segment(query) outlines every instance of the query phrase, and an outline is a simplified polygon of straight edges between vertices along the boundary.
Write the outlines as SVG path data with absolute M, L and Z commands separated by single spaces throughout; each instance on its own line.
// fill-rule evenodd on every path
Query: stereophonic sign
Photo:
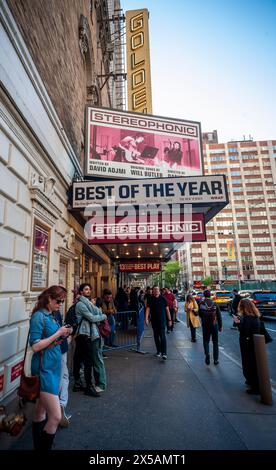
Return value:
M 112 221 L 106 212 L 103 218 L 93 217 L 85 224 L 85 234 L 89 243 L 93 244 L 126 243 L 133 243 L 142 242 L 144 243 L 163 242 L 206 241 L 205 223 L 203 214 L 173 214 L 172 212 L 154 215 L 150 213 L 143 215 L 143 211 L 140 215 L 137 210 L 137 217 L 129 216 L 114 217 Z
M 210 176 L 175 178 L 152 179 L 121 181 L 123 180 L 103 181 L 82 181 L 73 183 L 73 208 L 84 208 L 90 205 L 97 204 L 102 207 L 106 207 L 111 205 L 116 206 L 128 204 L 134 205 L 157 204 L 191 204 L 198 205 L 203 204 L 228 203 L 228 199 L 226 185 L 226 181 L 224 175 L 210 175 Z
M 155 262 L 151 262 L 142 261 L 138 262 L 128 262 L 120 263 L 119 266 L 119 271 L 122 272 L 160 272 L 161 270 L 161 264 L 159 261 Z
M 86 171 L 87 175 L 99 176 L 109 178 L 154 178 L 176 176 L 194 176 L 203 174 L 201 144 L 201 130 L 199 122 L 152 116 L 136 113 L 99 108 L 87 107 L 86 120 L 87 124 L 86 145 Z
M 150 63 L 149 40 L 148 20 L 149 14 L 148 9 L 141 9 L 139 10 L 134 10 L 126 11 L 126 45 L 127 67 L 127 80 L 128 102 L 128 110 L 148 114 L 152 114 L 152 101 L 151 82 Z

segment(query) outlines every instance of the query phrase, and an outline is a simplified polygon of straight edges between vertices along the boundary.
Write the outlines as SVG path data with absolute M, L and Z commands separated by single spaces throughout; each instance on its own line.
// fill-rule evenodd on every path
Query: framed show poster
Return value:
M 32 264 L 31 290 L 36 290 L 40 291 L 48 287 L 48 283 L 49 259 L 50 231 L 47 227 L 43 225 L 39 222 L 35 220 L 34 225 L 33 251 Z
M 67 261 L 63 259 L 60 259 L 59 270 L 59 285 L 65 287 L 63 288 L 67 288 L 68 265 Z M 60 307 L 60 311 L 63 318 L 64 318 L 65 314 L 65 313 L 67 310 L 67 298 L 65 298 L 65 300 L 64 304 L 61 304 Z

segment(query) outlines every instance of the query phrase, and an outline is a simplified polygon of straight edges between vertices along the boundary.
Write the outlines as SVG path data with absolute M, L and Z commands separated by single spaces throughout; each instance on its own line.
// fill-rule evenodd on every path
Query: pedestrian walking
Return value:
M 196 328 L 200 327 L 201 325 L 198 315 L 198 309 L 199 311 L 198 305 L 194 298 L 191 294 L 188 294 L 186 298 L 185 307 L 187 326 L 189 329 L 190 327 L 191 335 L 191 340 L 192 342 L 196 342 Z
M 167 349 L 165 329 L 166 327 L 166 320 L 168 320 L 169 327 L 172 322 L 168 305 L 166 299 L 160 294 L 160 290 L 158 286 L 154 286 L 152 290 L 153 295 L 148 301 L 146 310 L 145 321 L 146 325 L 149 325 L 149 314 L 151 317 L 151 323 L 153 330 L 155 343 L 157 352 L 156 354 L 157 358 L 162 356 L 163 361 L 167 359 Z
M 214 364 L 217 365 L 219 364 L 219 360 L 218 333 L 222 331 L 222 320 L 221 313 L 219 308 L 211 298 L 211 294 L 210 290 L 205 290 L 203 300 L 199 304 L 199 315 L 201 319 L 203 336 L 203 342 L 205 357 L 205 361 L 206 365 L 210 365 L 210 358 L 209 347 L 210 339 L 212 336 L 213 348 L 213 356 Z
M 166 287 L 165 286 L 163 295 L 166 300 L 167 301 L 170 313 L 170 317 L 172 321 L 171 322 L 169 326 L 168 321 L 167 322 L 167 333 L 168 333 L 172 332 L 174 327 L 175 311 L 175 296 L 171 291 L 169 288 Z
M 260 334 L 260 312 L 252 302 L 248 299 L 242 299 L 239 303 L 237 316 L 233 316 L 235 324 L 237 325 L 240 335 L 239 339 L 241 356 L 242 362 L 243 374 L 246 380 L 246 384 L 250 387 L 246 392 L 250 394 L 259 394 L 259 383 L 258 379 L 253 336 L 255 334 Z
M 76 340 L 76 347 L 74 357 L 74 364 L 73 373 L 75 381 L 73 391 L 83 390 L 83 387 L 80 378 L 80 364 L 84 363 L 84 375 L 86 384 L 84 394 L 88 396 L 99 397 L 99 392 L 105 390 L 106 386 L 106 376 L 104 363 L 102 355 L 101 342 L 101 338 L 97 327 L 97 323 L 107 318 L 105 314 L 90 301 L 91 297 L 91 288 L 90 284 L 85 283 L 80 285 L 79 290 L 80 296 L 75 308 L 78 325 Z M 92 366 L 96 385 L 92 387 Z
M 60 309 L 61 304 L 63 303 L 66 295 L 66 290 L 58 286 L 51 286 L 40 294 L 37 302 L 33 310 L 30 321 L 30 344 L 34 353 L 32 358 L 31 369 L 32 375 L 39 375 L 40 379 L 40 396 L 36 403 L 34 417 L 32 426 L 34 450 L 51 450 L 58 425 L 61 419 L 61 410 L 59 400 L 59 396 L 61 373 L 61 364 L 62 362 L 60 344 L 62 339 L 69 336 L 71 329 L 64 326 L 59 326 L 54 317 L 54 312 Z

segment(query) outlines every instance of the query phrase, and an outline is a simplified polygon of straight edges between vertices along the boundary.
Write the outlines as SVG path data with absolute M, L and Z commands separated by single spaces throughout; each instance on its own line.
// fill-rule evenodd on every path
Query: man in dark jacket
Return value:
M 165 330 L 166 324 L 166 320 L 168 321 L 168 325 L 171 326 L 171 320 L 169 308 L 166 299 L 160 294 L 160 290 L 158 286 L 153 286 L 153 294 L 148 303 L 146 309 L 145 322 L 148 327 L 149 323 L 149 314 L 150 316 L 154 335 L 154 339 L 157 351 L 156 357 L 162 357 L 163 361 L 167 359 L 167 348 Z
M 242 298 L 240 294 L 239 296 L 237 289 L 233 289 L 233 299 L 231 303 L 231 314 L 236 315 L 237 315 L 238 307 L 240 300 L 242 300 Z M 237 325 L 234 320 L 233 324 L 232 329 L 237 329 Z
M 218 357 L 219 357 L 218 338 L 218 331 L 221 332 L 222 330 L 222 319 L 220 310 L 216 303 L 211 300 L 211 295 L 210 290 L 205 290 L 203 300 L 199 304 L 199 316 L 201 317 L 203 336 L 203 343 L 205 355 L 205 362 L 208 366 L 210 364 L 210 360 L 209 345 L 211 336 L 212 336 L 213 348 L 213 359 L 215 365 L 219 364 Z

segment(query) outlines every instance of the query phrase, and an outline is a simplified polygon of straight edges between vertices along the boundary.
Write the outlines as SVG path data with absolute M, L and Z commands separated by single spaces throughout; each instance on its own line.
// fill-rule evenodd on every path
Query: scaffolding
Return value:
M 114 109 L 126 110 L 126 80 L 125 47 L 125 16 L 123 15 L 123 11 L 120 7 L 120 0 L 108 0 L 108 19 L 110 23 L 110 32 L 111 40 L 108 46 L 108 52 L 110 55 L 110 74 L 112 81 L 110 84 L 111 104 Z

